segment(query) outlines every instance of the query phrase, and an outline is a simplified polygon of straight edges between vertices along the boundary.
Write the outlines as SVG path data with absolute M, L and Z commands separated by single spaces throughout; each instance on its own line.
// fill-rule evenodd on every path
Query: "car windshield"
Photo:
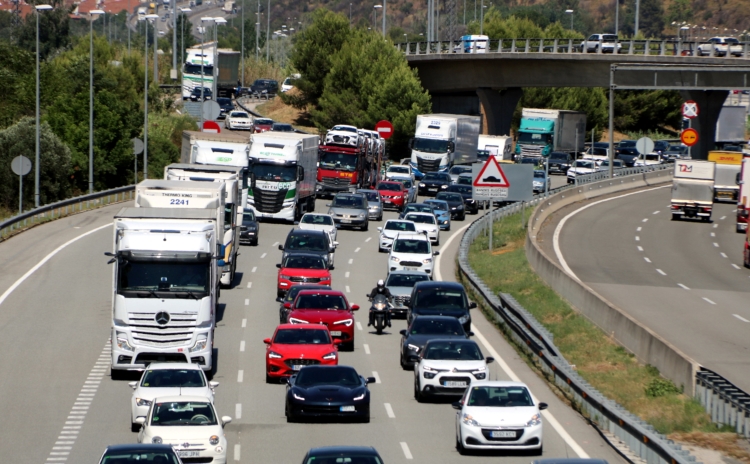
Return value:
M 575 167 L 593 169 L 593 162 L 589 161 L 580 161 L 580 160 L 575 162 Z
M 435 199 L 443 200 L 447 202 L 454 202 L 461 203 L 463 202 L 463 198 L 460 194 L 447 192 L 440 192 L 436 195 Z
M 416 228 L 413 222 L 399 221 L 387 221 L 384 227 L 384 230 L 389 230 L 409 232 L 416 232 Z
M 274 131 L 292 132 L 293 130 L 292 126 L 288 124 L 273 124 L 272 129 Z
M 423 181 L 438 181 L 451 182 L 451 178 L 449 174 L 443 173 L 437 173 L 431 172 L 433 173 L 426 173 L 423 179 Z
M 617 160 L 615 160 L 612 164 L 613 167 L 622 167 L 622 162 Z M 601 165 L 603 167 L 608 167 L 610 164 L 609 160 L 604 160 Z
M 384 183 L 379 183 L 376 190 L 397 191 L 401 191 L 401 185 L 397 183 L 388 183 L 382 182 Z
M 327 268 L 326 263 L 322 258 L 315 256 L 302 256 L 288 255 L 282 266 L 283 268 L 302 269 L 307 269 L 322 270 Z
M 255 117 L 254 122 L 256 125 L 271 125 L 273 124 L 273 120 L 265 118 L 256 118 Z
M 333 220 L 329 215 L 319 215 L 305 214 L 301 219 L 300 223 L 306 224 L 327 225 L 332 226 L 334 225 Z
M 298 297 L 295 305 L 295 309 L 316 309 L 321 310 L 325 309 L 338 310 L 344 310 L 349 309 L 343 296 L 334 294 L 303 294 Z
M 452 309 L 464 309 L 468 307 L 466 297 L 462 290 L 454 288 L 443 288 L 437 287 L 435 288 L 424 288 L 417 290 L 413 303 L 414 307 L 451 310 Z
M 567 160 L 569 156 L 565 153 L 556 152 L 552 152 L 549 157 L 549 159 L 554 160 Z
M 436 220 L 434 216 L 425 214 L 407 214 L 405 219 L 412 221 L 416 223 L 429 224 L 435 224 Z
M 230 117 L 235 118 L 249 118 L 249 116 L 247 113 L 243 112 L 231 112 L 230 115 Z
M 543 171 L 534 171 L 533 177 L 535 178 L 539 178 L 544 179 L 545 177 L 545 172 Z
M 521 164 L 538 164 L 539 162 L 540 161 L 536 158 L 526 157 L 527 158 L 523 158 L 518 162 Z
M 269 181 L 292 182 L 296 180 L 297 174 L 297 170 L 296 166 L 288 166 L 272 164 L 250 164 L 250 172 L 255 175 L 256 180 Z
M 430 205 L 426 204 L 411 204 L 406 207 L 405 211 L 406 213 L 411 212 L 432 213 L 433 209 Z
M 331 343 L 328 331 L 321 329 L 279 329 L 274 336 L 273 343 L 278 344 L 329 344 Z
M 482 354 L 475 342 L 471 341 L 465 341 L 458 340 L 454 341 L 429 341 L 425 349 L 424 358 L 431 360 L 455 360 L 480 361 L 484 359 Z
M 425 240 L 413 239 L 397 239 L 393 245 L 393 251 L 399 253 L 427 254 L 430 252 L 429 247 L 429 242 Z
M 232 104 L 231 99 L 222 97 L 220 97 L 216 99 L 216 102 L 223 106 L 227 105 L 231 106 Z
M 357 129 L 355 127 L 342 125 L 337 125 L 332 128 L 331 131 L 345 131 L 357 133 Z
M 344 195 L 336 195 L 333 200 L 332 207 L 345 208 L 362 209 L 366 209 L 365 200 L 362 196 Z
M 738 39 L 734 38 L 726 38 L 724 39 L 725 43 L 730 44 L 737 44 L 739 43 Z
M 645 159 L 648 161 L 658 161 L 660 160 L 660 156 L 659 155 L 654 153 L 655 154 L 647 154 L 645 155 Z
M 216 415 L 213 408 L 209 402 L 197 402 L 186 401 L 182 402 L 169 402 L 155 403 L 152 410 L 151 425 L 156 426 L 204 426 L 217 425 Z
M 137 450 L 131 451 L 112 451 L 108 450 L 101 459 L 101 464 L 127 464 L 132 463 L 147 464 L 151 463 L 166 464 L 179 464 L 175 452 Z
M 186 388 L 198 388 L 206 386 L 205 379 L 201 371 L 194 369 L 149 369 L 144 372 L 140 385 L 141 387 L 161 388 L 175 388 L 179 387 Z
M 465 166 L 454 166 L 449 170 L 449 174 L 453 174 L 456 175 L 468 172 L 471 172 L 472 168 Z
M 243 225 L 247 225 L 255 221 L 256 219 L 254 214 L 252 211 L 246 210 L 247 211 L 243 211 L 243 215 L 242 220 Z
M 528 391 L 525 387 L 519 386 L 502 387 L 496 386 L 476 386 L 471 388 L 470 394 L 467 402 L 467 406 L 483 407 L 526 407 L 533 406 L 534 404 Z
M 450 210 L 450 209 L 447 202 L 442 200 L 426 200 L 425 203 L 433 206 L 435 211 L 441 211 L 445 212 Z
M 385 283 L 386 287 L 407 287 L 411 288 L 418 282 L 425 281 L 429 281 L 429 276 L 423 273 L 405 274 L 398 274 L 390 273 Z
M 634 148 L 636 144 L 636 141 L 632 140 L 623 140 L 619 142 L 618 147 L 619 148 Z
M 295 285 L 291 287 L 282 301 L 282 302 L 286 303 L 287 302 L 292 303 L 296 298 L 298 294 L 301 290 L 310 290 L 312 286 L 305 284 L 301 285 Z M 318 286 L 322 289 L 327 290 L 331 290 L 331 288 L 327 286 Z
M 463 194 L 472 194 L 472 187 L 468 185 L 453 185 L 448 188 L 449 191 L 457 192 Z M 459 178 L 460 182 L 461 178 Z
M 380 194 L 377 192 L 372 191 L 368 191 L 364 192 L 365 191 L 361 191 L 357 193 L 360 193 L 366 197 L 368 202 L 379 202 L 380 200 Z
M 426 317 L 416 317 L 412 323 L 408 331 L 409 334 L 418 335 L 466 335 L 461 325 L 456 318 L 447 318 L 438 320 Z
M 329 247 L 328 241 L 322 231 L 320 235 L 294 234 L 289 236 L 284 247 L 285 250 L 296 251 L 328 251 Z M 307 231 L 308 233 L 313 231 Z
M 347 387 L 356 387 L 362 384 L 359 376 L 353 368 L 340 366 L 330 367 L 319 368 L 315 367 L 309 368 L 303 368 L 296 377 L 294 385 L 305 388 L 323 385 L 333 385 Z
M 337 169 L 347 171 L 355 171 L 357 164 L 357 159 L 356 155 L 323 151 L 320 154 L 320 158 L 319 163 L 321 167 L 332 169 Z
M 459 176 L 457 180 L 457 184 L 462 185 L 471 185 L 472 183 L 472 178 L 467 176 Z
M 448 153 L 448 141 L 444 140 L 429 139 L 421 138 L 415 138 L 412 145 L 413 150 L 421 152 L 430 153 Z
M 405 166 L 395 165 L 388 167 L 388 172 L 391 173 L 409 174 L 409 168 Z
M 410 189 L 413 185 L 412 181 L 409 179 L 398 179 L 398 183 L 399 182 L 403 185 L 405 189 Z
M 347 453 L 336 454 L 332 456 L 325 456 L 311 455 L 304 464 L 378 464 L 382 464 L 382 462 L 377 456 L 370 454 L 360 454 L 356 452 L 351 453 L 347 452 Z
M 594 147 L 592 148 L 591 149 L 591 154 L 594 156 L 607 156 L 608 153 L 606 148 L 600 148 Z

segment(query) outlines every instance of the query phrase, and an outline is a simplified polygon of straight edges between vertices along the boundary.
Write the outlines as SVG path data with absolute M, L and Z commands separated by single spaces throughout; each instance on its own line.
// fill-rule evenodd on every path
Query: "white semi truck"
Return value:
M 266 132 L 253 135 L 249 157 L 249 168 L 251 184 L 248 195 L 248 207 L 252 208 L 258 218 L 280 219 L 292 222 L 296 221 L 306 212 L 314 211 L 319 138 L 315 135 L 286 132 Z
M 409 145 L 411 149 L 411 164 L 413 169 L 417 170 L 417 177 L 421 177 L 421 173 L 440 171 L 446 171 L 455 164 L 470 164 L 477 161 L 478 136 L 481 131 L 481 120 L 479 116 L 443 114 L 428 114 L 426 115 L 417 115 L 415 134 L 414 138 L 410 140 Z
M 188 362 L 197 364 L 207 371 L 211 371 L 213 366 L 213 339 L 219 288 L 219 266 L 224 265 L 217 255 L 216 218 L 213 211 L 206 209 L 182 208 L 130 208 L 121 209 L 114 217 L 114 237 L 110 263 L 114 264 L 113 274 L 112 333 L 111 367 L 113 378 L 128 370 L 144 370 L 151 362 Z
M 673 181 L 671 203 L 672 220 L 679 220 L 685 218 L 699 218 L 704 221 L 710 221 L 712 212 L 714 193 L 715 163 L 711 161 L 693 160 L 676 160 Z
M 225 207 L 227 201 L 226 184 L 213 182 L 178 181 L 150 179 L 143 181 L 136 186 L 135 203 L 136 207 L 177 209 L 182 208 L 201 208 L 211 210 L 216 220 L 216 233 L 218 245 L 217 254 L 224 262 L 221 270 L 221 284 L 228 288 L 233 281 L 236 269 L 237 248 L 236 239 L 236 214 L 226 214 Z

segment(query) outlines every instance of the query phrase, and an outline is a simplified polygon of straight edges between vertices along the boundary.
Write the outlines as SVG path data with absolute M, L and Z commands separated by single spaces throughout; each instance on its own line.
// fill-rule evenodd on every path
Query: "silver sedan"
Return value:
M 377 190 L 359 189 L 355 192 L 362 194 L 367 198 L 368 206 L 368 216 L 369 220 L 381 221 L 383 217 L 383 203 L 380 194 Z

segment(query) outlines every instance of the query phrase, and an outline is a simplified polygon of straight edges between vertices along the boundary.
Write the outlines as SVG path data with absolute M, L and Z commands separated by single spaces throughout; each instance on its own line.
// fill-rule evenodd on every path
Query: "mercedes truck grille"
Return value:
M 262 190 L 256 187 L 252 188 L 254 200 L 254 206 L 257 211 L 264 213 L 278 213 L 281 209 L 288 190 L 287 189 L 279 190 Z
M 430 160 L 417 157 L 417 162 L 419 171 L 424 172 L 434 172 L 439 170 L 440 164 L 441 159 Z
M 129 325 L 131 326 L 133 339 L 144 345 L 159 347 L 182 346 L 188 344 L 191 340 L 197 324 L 197 314 L 183 313 L 170 313 L 166 323 L 160 324 L 163 319 L 157 322 L 157 317 L 165 313 L 161 312 L 156 314 L 150 313 L 129 313 Z

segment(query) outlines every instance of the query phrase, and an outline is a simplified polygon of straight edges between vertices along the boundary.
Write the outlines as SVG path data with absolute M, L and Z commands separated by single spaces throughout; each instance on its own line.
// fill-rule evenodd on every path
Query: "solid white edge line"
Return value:
M 376 379 L 376 383 L 380 384 L 381 382 L 381 380 L 377 371 L 373 371 L 372 373 L 374 378 Z
M 356 325 L 357 329 L 361 331 L 362 329 L 363 331 L 361 323 L 358 321 L 357 320 Z
M 734 317 L 742 321 L 747 323 L 750 322 L 750 320 L 747 319 L 737 314 L 733 314 Z
M 0 297 L 0 306 L 4 302 L 7 297 L 29 277 L 48 261 L 59 252 L 73 243 L 91 234 L 107 227 L 111 227 L 112 223 L 109 223 L 91 230 L 76 237 L 64 243 L 47 255 L 33 267 L 11 285 Z
M 550 411 L 546 410 L 541 412 L 545 418 L 560 436 L 577 455 L 580 458 L 586 459 L 590 457 L 577 442 L 569 435 L 565 429 L 554 417 Z M 482 343 L 492 355 L 503 370 L 512 380 L 521 382 L 520 379 L 489 342 L 473 324 L 472 329 L 475 337 L 482 342 Z M 462 231 L 472 224 L 467 224 L 455 232 L 442 246 L 444 250 L 451 244 L 452 240 L 459 236 Z M 442 280 L 442 276 L 440 270 L 440 265 L 443 254 L 437 256 L 435 264 L 435 275 L 438 281 Z M 402 447 L 407 444 L 402 443 Z
M 400 445 L 404 454 L 406 459 L 408 460 L 412 460 L 414 458 L 413 457 L 406 442 L 400 442 Z
M 553 247 L 555 254 L 563 269 L 572 277 L 580 282 L 580 280 L 570 268 L 564 258 L 561 251 L 559 243 L 559 238 L 563 227 L 567 221 L 569 219 L 582 211 L 598 204 L 625 197 L 664 188 L 672 186 L 670 185 L 666 186 L 662 186 L 625 194 L 597 201 L 582 207 L 566 215 L 558 224 L 553 235 Z

